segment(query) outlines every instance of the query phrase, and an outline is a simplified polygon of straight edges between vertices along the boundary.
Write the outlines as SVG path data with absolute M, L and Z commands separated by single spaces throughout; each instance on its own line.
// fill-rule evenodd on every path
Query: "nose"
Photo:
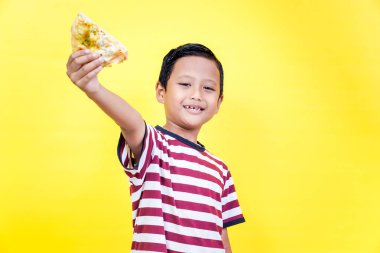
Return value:
M 197 88 L 195 84 L 192 88 L 191 93 L 191 100 L 201 101 L 201 93 L 198 87 Z

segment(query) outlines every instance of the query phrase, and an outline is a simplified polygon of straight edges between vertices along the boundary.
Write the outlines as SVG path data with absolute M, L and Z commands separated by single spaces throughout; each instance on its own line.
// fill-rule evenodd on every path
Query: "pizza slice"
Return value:
M 79 13 L 76 18 L 71 28 L 71 40 L 73 52 L 84 49 L 88 49 L 99 54 L 104 60 L 103 66 L 111 66 L 111 64 L 115 64 L 120 63 L 127 59 L 127 50 L 125 46 L 108 33 L 82 13 Z

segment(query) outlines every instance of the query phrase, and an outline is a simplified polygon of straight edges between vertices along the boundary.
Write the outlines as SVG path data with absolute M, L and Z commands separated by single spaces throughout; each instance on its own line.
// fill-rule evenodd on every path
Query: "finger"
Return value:
M 99 58 L 99 55 L 95 53 L 91 53 L 93 54 L 86 54 L 82 56 L 78 56 L 78 57 L 74 59 L 68 67 L 68 71 L 70 72 L 74 72 L 82 68 L 84 65 L 89 63 Z
M 104 66 L 100 65 L 85 76 L 81 79 L 85 79 L 90 80 L 98 75 L 98 73 L 104 68 L 102 67 Z
M 80 50 L 72 53 L 69 57 L 67 63 L 67 67 L 78 57 L 91 53 L 91 51 L 87 49 L 83 50 Z
M 90 81 L 92 79 L 96 77 L 98 73 L 102 70 L 103 66 L 101 65 L 99 66 L 98 67 L 94 69 L 86 75 L 81 78 L 82 79 L 78 81 L 78 86 L 82 86 L 81 85 L 86 83 Z
M 70 78 L 74 81 L 82 79 L 83 77 L 87 75 L 92 71 L 98 67 L 101 66 L 104 61 L 102 58 L 100 58 L 98 59 L 92 60 L 92 61 L 84 65 L 79 69 L 74 72 L 73 73 Z
M 70 55 L 68 60 L 67 62 L 67 66 L 73 62 L 77 57 L 85 55 L 90 53 L 92 52 L 88 49 L 84 49 L 86 50 L 81 50 L 74 52 Z

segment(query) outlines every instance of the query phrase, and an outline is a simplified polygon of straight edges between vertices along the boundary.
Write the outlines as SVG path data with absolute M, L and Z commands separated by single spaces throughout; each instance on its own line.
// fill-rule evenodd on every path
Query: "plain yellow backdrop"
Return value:
M 82 11 L 125 44 L 129 50 L 128 62 L 102 70 L 100 79 L 103 84 L 133 104 L 151 125 L 164 123 L 163 107 L 155 101 L 154 90 L 162 59 L 169 49 L 188 42 L 198 42 L 209 46 L 221 60 L 225 69 L 225 99 L 218 114 L 203 130 L 199 140 L 228 164 L 233 175 L 246 223 L 229 228 L 229 233 L 234 253 L 380 253 L 380 7 L 380 0 L 318 0 L 217 1 L 205 0 L 183 1 L 115 1 L 1 0 L 0 5 L 0 206 L 0 252 L 71 252 L 76 253 L 129 252 L 132 232 L 128 181 L 117 159 L 116 150 L 119 130 L 66 76 L 65 64 L 70 52 L 70 27 L 78 11 Z

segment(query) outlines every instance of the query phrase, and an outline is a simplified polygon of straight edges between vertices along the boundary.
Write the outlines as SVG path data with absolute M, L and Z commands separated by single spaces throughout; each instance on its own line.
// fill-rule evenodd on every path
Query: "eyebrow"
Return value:
M 185 74 L 183 75 L 178 76 L 178 78 L 189 78 L 193 79 L 195 78 L 189 75 Z M 207 79 L 202 79 L 202 81 L 209 81 L 215 84 L 217 83 L 215 80 L 206 78 Z

